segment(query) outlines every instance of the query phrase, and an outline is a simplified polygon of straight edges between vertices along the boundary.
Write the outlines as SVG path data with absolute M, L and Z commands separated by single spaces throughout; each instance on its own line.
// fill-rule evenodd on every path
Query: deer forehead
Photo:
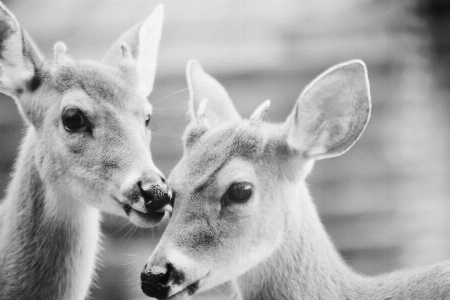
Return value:
M 194 144 L 185 149 L 185 155 L 174 173 L 172 173 L 172 178 L 176 177 L 180 174 L 184 175 L 179 180 L 194 180 L 198 182 L 205 182 L 214 175 L 233 158 L 239 157 L 251 160 L 257 158 L 260 154 L 264 146 L 264 140 L 263 133 L 258 128 L 254 128 L 246 124 L 227 124 L 227 125 L 207 130 L 198 138 Z M 196 128 L 190 128 L 184 136 L 189 136 L 191 132 L 197 133 Z M 191 187 L 194 182 L 190 182 Z
M 227 185 L 227 183 L 216 184 L 217 175 L 223 170 L 246 169 L 250 164 L 260 180 L 270 181 L 282 178 L 296 181 L 299 173 L 306 175 L 312 167 L 305 166 L 299 168 L 297 163 L 293 163 L 292 159 L 303 160 L 303 158 L 293 153 L 286 143 L 285 132 L 282 124 L 262 122 L 258 124 L 252 124 L 249 120 L 236 123 L 215 127 L 203 130 L 199 124 L 200 131 L 196 126 L 189 127 L 185 133 L 185 143 L 192 131 L 195 136 L 200 132 L 200 137 L 196 137 L 195 143 L 185 147 L 184 157 L 170 175 L 169 182 L 177 193 L 181 193 L 185 195 L 195 194 L 209 188 L 215 183 L 214 187 Z M 222 173 L 227 175 L 221 178 L 230 178 L 227 173 Z M 246 161 L 239 165 L 236 161 Z M 235 172 L 237 178 L 239 172 Z
M 75 100 L 76 97 L 69 95 L 76 91 L 81 92 L 92 100 L 92 106 L 99 105 L 103 103 L 116 107 L 122 110 L 150 111 L 146 113 L 151 113 L 151 106 L 145 97 L 139 96 L 133 68 L 127 67 L 114 67 L 90 61 L 74 62 L 69 60 L 60 64 L 47 66 L 47 68 L 39 74 L 39 79 L 45 87 L 47 89 L 55 90 L 58 94 L 64 94 L 64 98 Z M 82 93 L 78 93 L 78 98 Z
M 299 170 L 290 158 L 291 154 L 286 148 L 282 131 L 279 124 L 264 123 L 257 125 L 253 125 L 248 122 L 244 122 L 207 130 L 190 148 L 185 149 L 185 155 L 169 178 L 169 183 L 178 195 L 177 199 L 190 202 L 207 197 L 220 197 L 233 182 L 250 182 L 256 185 L 260 182 L 266 182 L 270 184 L 280 178 L 290 178 L 295 179 Z

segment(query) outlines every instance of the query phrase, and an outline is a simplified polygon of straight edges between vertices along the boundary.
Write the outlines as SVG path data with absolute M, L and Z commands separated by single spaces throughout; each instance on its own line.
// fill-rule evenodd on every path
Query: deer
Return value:
M 5 5 L 0 2 L 0 91 L 15 101 L 27 127 L 6 196 L 0 206 L 0 300 L 30 299 L 83 300 L 88 296 L 90 284 L 95 272 L 97 254 L 101 237 L 100 226 L 101 212 L 117 215 L 140 227 L 154 227 L 168 215 L 171 194 L 163 174 L 154 164 L 150 150 L 152 106 L 147 98 L 153 89 L 159 44 L 161 38 L 164 8 L 161 4 L 144 20 L 123 33 L 107 52 L 102 61 L 76 60 L 67 54 L 67 47 L 62 41 L 54 45 L 53 58 L 45 59 L 40 50 Z
M 315 161 L 340 155 L 350 149 L 360 137 L 369 121 L 371 110 L 370 90 L 366 65 L 360 60 L 352 60 L 332 67 L 313 80 L 302 92 L 291 113 L 283 123 L 271 123 L 264 120 L 270 104 L 269 100 L 263 102 L 247 120 L 241 117 L 223 86 L 206 72 L 197 61 L 188 62 L 187 79 L 190 92 L 189 111 L 190 121 L 183 135 L 184 155 L 169 176 L 168 182 L 173 192 L 173 207 L 171 219 L 165 232 L 141 273 L 141 288 L 145 295 L 159 299 L 189 299 L 196 293 L 227 283 L 233 287 L 240 298 L 246 300 L 267 299 L 326 299 L 367 300 L 408 299 L 437 300 L 450 299 L 450 261 L 398 271 L 373 277 L 363 276 L 354 271 L 343 260 L 327 234 L 309 193 L 305 180 Z

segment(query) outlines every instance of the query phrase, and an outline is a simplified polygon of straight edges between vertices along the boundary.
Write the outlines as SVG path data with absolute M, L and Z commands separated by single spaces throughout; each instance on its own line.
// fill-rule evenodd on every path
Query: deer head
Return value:
M 155 77 L 157 53 L 161 35 L 163 16 L 163 6 L 159 5 L 147 19 L 124 33 L 110 49 L 102 62 L 88 61 L 77 61 L 67 55 L 67 47 L 61 42 L 55 43 L 53 59 L 46 60 L 10 11 L 0 1 L 0 91 L 15 99 L 21 113 L 33 134 L 34 162 L 44 183 L 50 183 L 45 192 L 57 196 L 52 198 L 66 202 L 68 209 L 73 201 L 81 201 L 97 207 L 101 210 L 126 217 L 138 226 L 152 226 L 160 221 L 164 215 L 164 207 L 168 208 L 170 195 L 161 172 L 153 163 L 150 151 L 151 134 L 149 124 L 152 113 L 152 107 L 147 98 L 151 92 Z M 56 203 L 47 203 L 51 206 Z
M 191 121 L 184 134 L 184 156 L 168 179 L 176 195 L 172 218 L 167 229 L 141 275 L 143 292 L 149 296 L 161 299 L 169 298 L 183 299 L 188 298 L 198 290 L 205 290 L 234 279 L 260 264 L 278 248 L 287 234 L 287 216 L 299 209 L 299 202 L 311 200 L 302 198 L 301 190 L 306 188 L 304 181 L 315 160 L 339 155 L 351 148 L 364 130 L 370 116 L 370 98 L 366 67 L 362 61 L 354 60 L 336 66 L 326 71 L 305 88 L 286 121 L 281 124 L 272 124 L 261 121 L 269 105 L 268 100 L 257 108 L 248 121 L 241 118 L 223 87 L 203 70 L 197 61 L 190 62 L 187 69 L 187 76 L 190 92 L 190 111 Z

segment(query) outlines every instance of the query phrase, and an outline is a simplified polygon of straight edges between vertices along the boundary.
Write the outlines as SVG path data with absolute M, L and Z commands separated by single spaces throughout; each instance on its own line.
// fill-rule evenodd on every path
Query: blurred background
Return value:
M 390 1 L 386 0 L 235 1 L 110 1 L 62 0 L 56 1 L 20 0 L 4 1 L 49 58 L 54 42 L 61 40 L 68 44 L 69 53 L 76 58 L 100 59 L 119 34 L 146 17 L 159 2 L 165 2 L 166 16 L 160 50 L 157 78 L 150 100 L 154 106 L 152 151 L 155 162 L 168 175 L 181 156 L 182 148 L 180 137 L 186 124 L 186 103 L 188 96 L 184 74 L 186 62 L 194 57 L 226 87 L 242 115 L 247 118 L 256 106 L 267 98 L 273 100 L 269 116 L 270 121 L 284 121 L 306 84 L 331 65 L 357 57 L 367 62 L 373 103 L 373 114 L 367 130 L 353 149 L 341 157 L 317 162 L 308 182 L 325 226 L 344 257 L 353 268 L 364 274 L 377 274 L 401 267 L 430 263 L 450 258 L 450 2 L 443 0 Z M 165 227 L 148 230 L 136 229 L 123 220 L 106 215 L 103 227 L 105 234 L 98 278 L 92 290 L 93 299 L 147 299 L 140 291 L 139 275 Z M 0 200 L 4 193 L 23 132 L 23 124 L 12 100 L 0 94 Z M 228 288 L 224 287 L 194 297 L 194 299 L 233 299 Z

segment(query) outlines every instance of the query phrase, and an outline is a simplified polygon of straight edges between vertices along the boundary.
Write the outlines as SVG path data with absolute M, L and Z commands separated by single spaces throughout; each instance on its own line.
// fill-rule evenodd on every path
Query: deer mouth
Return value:
M 131 222 L 137 226 L 142 227 L 152 227 L 158 224 L 164 218 L 165 214 L 164 210 L 144 212 L 140 211 L 125 203 L 121 203 L 119 202 Z
M 200 290 L 209 274 L 209 271 L 206 275 L 195 281 L 191 281 L 191 280 L 184 282 L 185 278 L 183 273 L 168 272 L 159 274 L 158 272 L 153 272 L 153 276 L 147 277 L 150 275 L 144 270 L 147 268 L 147 264 L 141 275 L 141 289 L 146 296 L 160 300 L 185 300 L 189 299 Z M 169 263 L 168 268 L 171 266 Z
M 201 280 L 198 280 L 180 291 L 166 298 L 158 298 L 158 300 L 177 300 L 188 299 L 192 297 L 199 289 Z M 143 292 L 148 296 L 146 292 L 145 293 L 145 289 L 143 289 Z

